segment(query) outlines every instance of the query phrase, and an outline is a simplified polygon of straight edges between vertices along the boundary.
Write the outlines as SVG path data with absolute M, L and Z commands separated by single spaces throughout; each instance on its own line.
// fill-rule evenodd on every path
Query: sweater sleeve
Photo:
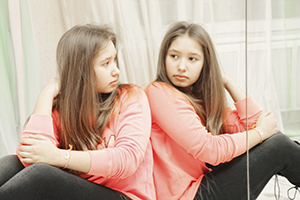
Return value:
M 144 155 L 149 141 L 151 126 L 151 119 L 150 110 L 147 98 L 143 90 L 138 87 L 134 87 L 130 95 L 126 94 L 122 95 L 120 104 L 119 111 L 114 118 L 110 128 L 114 133 L 116 137 L 115 146 L 111 148 L 107 148 L 99 150 L 90 151 L 91 157 L 91 168 L 88 174 L 102 176 L 106 178 L 125 178 L 133 174 L 144 160 Z
M 194 109 L 188 101 L 182 94 L 175 92 L 167 86 L 155 83 L 145 89 L 150 105 L 153 123 L 155 123 L 170 137 L 196 159 L 214 165 L 229 161 L 235 157 L 245 152 L 246 150 L 246 139 L 244 135 L 240 133 L 234 134 L 223 134 L 218 136 L 214 136 L 208 132 L 205 126 L 203 126 L 199 117 L 196 113 Z
M 228 116 L 226 122 L 226 130 L 230 133 L 234 133 L 239 132 L 246 131 L 246 126 L 247 114 L 248 116 L 248 125 L 249 129 L 255 125 L 260 115 L 262 114 L 263 110 L 257 102 L 250 96 L 246 99 L 246 98 L 240 101 L 235 103 L 236 110 L 232 110 L 228 107 Z M 248 106 L 247 111 L 246 110 L 246 102 Z
M 38 114 L 35 114 L 31 115 L 29 120 L 23 132 L 22 133 L 21 138 L 28 138 L 30 134 L 31 135 L 38 135 L 36 134 L 42 135 L 49 138 L 53 143 L 54 145 L 58 146 L 58 141 L 54 134 L 53 127 L 52 117 L 47 115 Z M 25 167 L 29 166 L 31 164 L 22 163 Z M 19 144 L 16 152 L 18 157 L 20 158 L 18 152 L 18 147 L 21 145 Z

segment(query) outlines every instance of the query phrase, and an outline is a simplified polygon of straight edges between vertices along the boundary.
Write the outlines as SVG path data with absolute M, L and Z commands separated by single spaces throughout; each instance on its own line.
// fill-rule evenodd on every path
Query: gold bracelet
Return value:
M 71 154 L 71 152 L 73 145 L 69 144 L 70 149 L 66 152 L 65 158 L 67 162 L 66 161 L 66 165 L 61 169 L 65 169 L 68 165 L 70 160 Z
M 258 128 L 253 128 L 253 130 L 255 130 L 259 135 L 261 139 L 260 143 L 264 142 L 263 141 L 263 136 L 262 138 L 263 133 L 258 130 L 256 129 Z

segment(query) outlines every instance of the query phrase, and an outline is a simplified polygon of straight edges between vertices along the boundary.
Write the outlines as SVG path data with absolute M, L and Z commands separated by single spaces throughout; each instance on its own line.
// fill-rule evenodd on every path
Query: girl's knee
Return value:
M 24 167 L 16 155 L 9 155 L 2 157 L 0 160 L 0 170 L 11 170 L 9 171 L 14 170 L 12 171 L 17 170 L 17 171 L 23 169 L 21 168 L 25 168 Z
M 50 168 L 51 166 L 41 163 L 35 163 L 37 164 L 33 164 L 27 167 L 23 170 L 22 171 L 22 175 L 25 176 L 29 176 L 33 179 L 36 178 L 40 178 L 40 177 L 51 173 L 51 168 Z
M 7 155 L 3 157 L 0 159 L 2 164 L 2 162 L 15 162 L 20 160 L 18 159 L 17 155 L 13 154 L 10 155 Z
M 33 164 L 27 167 L 26 169 L 29 171 L 35 171 L 37 173 L 45 173 L 45 172 L 49 173 L 57 167 L 55 167 L 42 163 L 35 163 L 37 164 Z
M 286 136 L 286 135 L 279 131 L 280 132 L 278 132 L 269 138 L 264 142 L 268 143 L 272 143 L 272 144 L 277 146 L 278 147 L 282 145 L 285 145 L 292 142 L 291 139 Z
M 284 134 L 281 132 L 279 132 L 277 133 L 265 141 L 266 145 L 266 147 L 270 147 L 269 148 L 283 153 L 287 153 L 291 151 L 300 150 L 300 146 Z

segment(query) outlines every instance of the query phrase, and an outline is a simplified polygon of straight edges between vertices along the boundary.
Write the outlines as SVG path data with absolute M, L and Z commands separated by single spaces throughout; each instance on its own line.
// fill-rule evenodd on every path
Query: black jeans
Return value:
M 82 178 L 64 171 L 56 167 L 44 164 L 38 163 L 25 168 L 22 165 L 16 155 L 9 155 L 0 159 L 0 200 L 38 199 L 53 199 L 57 200 L 62 199 L 95 199 L 99 200 L 103 199 L 108 200 L 129 200 L 131 199 L 119 192 L 98 184 L 94 183 Z
M 300 186 L 300 145 L 290 139 L 283 134 L 279 132 L 255 147 L 249 150 L 249 163 L 250 199 L 256 199 L 273 175 L 277 174 L 286 177 L 290 182 L 296 186 Z M 208 199 L 217 200 L 247 200 L 247 158 L 246 153 L 240 156 L 227 163 L 221 164 L 215 167 L 212 167 L 213 171 L 205 175 L 194 199 L 197 200 L 210 200 Z

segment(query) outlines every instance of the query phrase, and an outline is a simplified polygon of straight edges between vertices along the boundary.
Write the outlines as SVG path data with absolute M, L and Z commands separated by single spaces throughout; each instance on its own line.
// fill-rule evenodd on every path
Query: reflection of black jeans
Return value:
M 265 186 L 272 177 L 273 175 L 278 174 L 284 176 L 293 184 L 300 187 L 300 146 L 295 142 L 290 139 L 283 134 L 279 132 L 262 143 L 251 149 L 249 152 L 250 199 L 256 199 Z M 206 200 L 210 199 L 215 200 L 242 200 L 247 199 L 247 166 L 246 162 L 247 158 L 246 154 L 244 154 L 235 158 L 231 161 L 211 168 L 214 170 L 210 173 L 205 175 L 203 179 L 194 200 Z
M 127 200 L 131 199 L 119 192 L 95 183 L 89 181 L 64 171 L 56 167 L 44 164 L 35 164 L 25 168 L 22 165 L 16 155 L 9 155 L 0 159 L 0 200 L 13 199 L 64 199 L 88 199 Z

